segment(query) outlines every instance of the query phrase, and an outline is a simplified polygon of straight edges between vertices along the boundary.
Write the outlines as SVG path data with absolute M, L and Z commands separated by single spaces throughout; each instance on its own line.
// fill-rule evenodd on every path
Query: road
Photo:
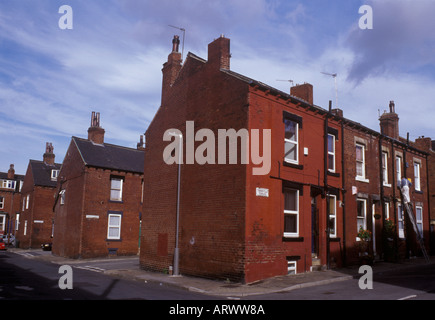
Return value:
M 26 253 L 20 254 L 9 252 L 0 252 L 0 299 L 15 300 L 137 300 L 182 300 L 186 299 L 195 300 L 214 299 L 212 297 L 157 283 L 150 282 L 148 283 L 111 277 L 101 272 L 104 268 L 104 263 L 71 264 L 73 272 L 73 290 L 59 288 L 59 280 L 64 274 L 59 272 L 59 265 L 26 257 Z M 117 268 L 127 261 L 113 261 L 105 263 L 118 264 Z
M 260 300 L 435 300 L 435 266 L 433 265 L 422 265 L 399 270 L 380 273 L 375 273 L 373 277 L 373 288 L 361 290 L 359 284 L 359 279 L 353 279 L 345 281 L 337 282 L 326 285 L 309 287 L 287 292 L 264 295 L 253 296 L 249 299 Z
M 155 282 L 136 281 L 109 276 L 105 271 L 109 270 L 139 268 L 138 260 L 134 258 L 78 261 L 70 262 L 73 272 L 73 290 L 60 290 L 59 285 L 59 279 L 63 276 L 59 272 L 60 265 L 39 259 L 33 259 L 35 255 L 51 254 L 40 251 L 34 251 L 30 253 L 0 252 L 0 299 L 15 300 L 164 300 L 188 300 L 203 301 L 223 298 L 210 296 Z M 359 279 L 354 279 L 331 283 L 327 285 L 303 288 L 287 292 L 249 296 L 239 299 L 253 301 L 316 300 L 435 300 L 435 264 L 427 265 L 410 266 L 405 269 L 392 270 L 374 274 L 373 289 L 361 290 L 358 284 Z

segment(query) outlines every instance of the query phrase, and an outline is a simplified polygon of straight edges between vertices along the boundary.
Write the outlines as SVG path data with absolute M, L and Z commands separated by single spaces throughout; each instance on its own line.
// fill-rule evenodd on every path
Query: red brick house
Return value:
M 342 207 L 342 176 L 341 165 L 342 145 L 341 118 L 329 110 L 313 105 L 313 88 L 309 83 L 292 87 L 291 95 L 230 70 L 230 40 L 222 36 L 208 45 L 208 61 L 189 53 L 183 64 L 178 49 L 178 38 L 174 37 L 172 52 L 163 67 L 162 94 L 161 105 L 146 132 L 143 215 L 140 262 L 142 268 L 159 271 L 169 271 L 174 265 L 174 250 L 178 242 L 180 273 L 213 278 L 250 282 L 273 276 L 308 271 L 318 265 L 341 264 L 341 244 L 343 232 Z M 178 165 L 168 165 L 168 159 L 177 159 L 177 151 L 167 153 L 168 144 L 176 145 L 180 138 L 169 136 L 182 133 L 183 150 L 180 177 L 179 223 L 177 239 L 177 203 Z M 232 161 L 234 147 L 237 146 L 237 161 Z M 187 139 L 194 135 L 195 141 Z
M 344 177 L 343 186 L 347 192 L 345 196 L 345 234 L 343 250 L 346 261 L 350 263 L 358 261 L 359 257 L 358 246 L 361 242 L 357 235 L 360 227 L 371 232 L 370 253 L 375 259 L 382 259 L 393 260 L 421 254 L 421 250 L 417 244 L 415 234 L 404 210 L 403 201 L 398 185 L 403 177 L 410 178 L 413 184 L 411 201 L 413 202 L 418 228 L 422 230 L 426 245 L 427 252 L 429 247 L 429 204 L 427 178 L 427 153 L 412 142 L 399 136 L 399 118 L 395 110 L 395 103 L 391 101 L 389 107 L 389 112 L 384 112 L 380 118 L 380 133 L 348 119 L 343 119 L 344 149 Z M 386 230 L 387 221 L 392 224 L 393 231 Z
M 14 164 L 11 164 L 8 172 L 0 172 L 0 234 L 10 234 L 15 235 L 16 227 L 16 222 L 17 216 L 19 220 L 21 200 L 21 190 L 24 179 L 24 175 L 15 174 Z
M 140 224 L 144 153 L 142 146 L 138 144 L 138 149 L 128 148 L 103 142 L 105 131 L 100 125 L 99 113 L 93 112 L 87 140 L 73 136 L 60 170 L 56 196 L 54 200 L 54 207 L 55 225 L 52 252 L 56 255 L 72 258 L 87 258 L 111 255 L 134 255 L 138 253 Z
M 21 213 L 17 221 L 18 227 L 16 233 L 16 237 L 21 248 L 39 248 L 41 244 L 50 242 L 53 234 L 53 201 L 56 190 L 57 178 L 61 164 L 55 163 L 55 157 L 52 144 L 47 142 L 46 145 L 46 151 L 43 156 L 43 161 L 34 160 L 30 160 L 26 173 L 21 191 L 22 195 L 21 208 Z

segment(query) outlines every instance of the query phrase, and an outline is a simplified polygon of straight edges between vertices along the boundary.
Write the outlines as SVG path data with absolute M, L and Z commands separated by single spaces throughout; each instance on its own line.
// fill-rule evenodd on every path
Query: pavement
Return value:
M 139 267 L 139 256 L 119 257 L 107 257 L 92 259 L 70 259 L 56 256 L 48 252 L 37 249 L 27 249 L 10 248 L 8 251 L 20 254 L 27 258 L 50 262 L 60 265 L 89 264 L 93 264 L 104 263 L 105 268 L 102 272 L 110 276 L 137 281 L 150 282 L 154 282 L 163 285 L 173 286 L 191 291 L 213 296 L 224 297 L 233 297 L 234 299 L 256 295 L 283 292 L 314 286 L 324 285 L 336 282 L 350 280 L 356 278 L 360 278 L 363 274 L 358 272 L 359 267 L 355 266 L 344 268 L 309 272 L 293 275 L 278 276 L 247 284 L 238 283 L 226 281 L 219 281 L 183 275 L 179 276 L 173 276 L 161 273 L 146 271 Z M 429 262 L 422 258 L 416 258 L 402 261 L 398 263 L 394 263 L 378 261 L 372 266 L 374 274 L 391 271 L 404 269 L 427 264 L 435 264 L 435 257 L 431 257 Z M 109 261 L 126 262 L 119 264 L 110 264 Z

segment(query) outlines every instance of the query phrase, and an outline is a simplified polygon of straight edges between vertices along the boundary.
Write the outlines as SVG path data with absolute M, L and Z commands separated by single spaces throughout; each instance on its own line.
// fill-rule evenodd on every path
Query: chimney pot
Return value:
M 172 52 L 179 52 L 179 46 L 180 42 L 179 37 L 178 35 L 174 35 L 174 37 L 172 41 L 173 45 Z
M 88 129 L 88 140 L 89 140 L 97 144 L 103 144 L 104 142 L 104 137 L 105 131 L 104 129 L 100 127 L 100 113 L 98 112 L 92 112 L 91 119 L 91 125 Z
M 7 178 L 13 180 L 15 177 L 15 173 L 14 164 L 10 164 L 10 169 L 9 167 Z
M 44 154 L 43 155 L 43 162 L 48 165 L 54 165 L 55 161 L 55 154 L 53 153 L 54 149 L 52 143 L 48 142 L 46 142 L 46 149 Z

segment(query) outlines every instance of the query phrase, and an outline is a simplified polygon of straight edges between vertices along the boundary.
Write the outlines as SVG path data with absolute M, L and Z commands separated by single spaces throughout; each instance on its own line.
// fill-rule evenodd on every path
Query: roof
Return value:
M 81 156 L 84 163 L 88 166 L 109 169 L 128 172 L 143 173 L 144 169 L 144 151 L 140 150 L 106 143 L 98 144 L 86 139 L 75 137 L 72 138 Z
M 60 170 L 61 164 L 56 163 L 53 165 L 47 164 L 42 161 L 34 160 L 29 160 L 29 164 L 33 173 L 34 185 L 40 186 L 51 187 L 56 187 L 57 183 L 57 179 L 52 180 L 52 170 Z
M 0 179 L 2 179 L 11 180 L 8 177 L 8 173 L 6 172 L 0 172 Z M 24 179 L 24 175 L 15 174 L 13 180 L 19 180 L 23 181 Z

